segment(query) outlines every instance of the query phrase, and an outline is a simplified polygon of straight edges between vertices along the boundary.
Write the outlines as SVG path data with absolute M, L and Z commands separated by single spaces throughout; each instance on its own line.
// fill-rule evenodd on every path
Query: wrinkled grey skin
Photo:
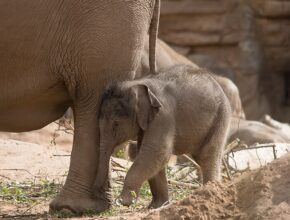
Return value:
M 156 48 L 156 61 L 157 69 L 161 70 L 169 68 L 175 66 L 173 65 L 178 65 L 182 64 L 189 65 L 196 69 L 200 69 L 200 67 L 182 55 L 181 55 L 175 51 L 164 42 L 158 38 Z M 225 77 L 216 74 L 212 74 L 216 80 L 220 85 L 229 100 L 231 106 L 232 112 L 232 116 L 237 118 L 246 119 L 245 114 L 243 109 L 241 100 L 237 86 L 229 79 Z M 144 49 L 142 53 L 141 62 L 137 70 L 135 78 L 139 78 L 148 75 L 149 72 L 150 74 L 148 58 L 149 54 L 149 42 L 147 39 Z
M 99 142 L 98 113 L 101 95 L 104 88 L 110 81 L 132 79 L 138 66 L 148 30 L 151 23 L 150 31 L 152 46 L 150 51 L 154 51 L 158 22 L 159 0 L 134 0 L 128 0 L 124 1 L 114 0 L 83 1 L 75 0 L 0 0 L 0 131 L 20 132 L 38 129 L 54 121 L 62 116 L 69 106 L 73 107 L 74 114 L 75 130 L 71 160 L 69 171 L 64 188 L 50 205 L 52 210 L 68 209 L 79 214 L 87 209 L 101 211 L 109 208 L 109 203 L 106 193 L 108 186 L 107 181 L 101 181 L 104 183 L 93 196 L 93 186 L 97 171 L 99 154 Z M 155 57 L 153 53 L 150 60 L 153 73 L 154 71 Z
M 143 182 L 148 180 L 153 197 L 150 207 L 158 207 L 168 201 L 168 192 L 165 171 L 165 166 L 169 159 L 170 155 L 191 154 L 202 169 L 204 183 L 220 179 L 220 167 L 222 154 L 228 131 L 230 125 L 231 113 L 229 102 L 220 86 L 208 72 L 185 65 L 179 65 L 155 75 L 148 76 L 137 80 L 113 84 L 106 89 L 102 100 L 99 120 L 100 134 L 100 172 L 98 172 L 96 185 L 103 183 L 99 180 L 106 180 L 107 170 L 110 158 L 114 148 L 124 141 L 138 139 L 139 152 L 125 179 L 124 187 L 120 197 L 123 205 L 130 205 L 133 199 L 132 190 L 137 194 Z

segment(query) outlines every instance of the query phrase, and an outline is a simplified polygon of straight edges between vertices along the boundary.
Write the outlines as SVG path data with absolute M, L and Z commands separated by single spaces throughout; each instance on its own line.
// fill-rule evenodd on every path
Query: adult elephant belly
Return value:
M 33 93 L 29 94 L 25 94 L 25 90 L 22 90 L 24 78 L 20 87 L 16 83 L 13 88 L 6 88 L 6 92 L 1 92 L 2 95 L 0 99 L 0 130 L 10 132 L 21 132 L 34 130 L 39 129 L 56 120 L 62 116 L 70 105 L 70 101 L 67 93 L 64 89 L 63 86 L 57 85 L 48 88 L 47 87 L 47 83 L 45 83 L 41 86 L 39 84 L 39 88 L 47 88 L 46 90 L 41 91 L 36 89 Z M 26 87 L 27 88 L 31 87 L 28 84 Z M 8 90 L 12 94 L 7 94 Z M 2 86 L 3 89 L 6 86 Z M 6 96 L 4 98 L 4 93 Z

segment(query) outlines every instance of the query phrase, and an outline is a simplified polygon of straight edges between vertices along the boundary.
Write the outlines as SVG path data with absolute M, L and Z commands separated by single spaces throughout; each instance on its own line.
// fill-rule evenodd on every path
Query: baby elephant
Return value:
M 229 102 L 220 86 L 208 72 L 185 65 L 179 65 L 154 75 L 147 76 L 138 80 L 115 83 L 108 86 L 104 93 L 101 105 L 99 122 L 100 128 L 100 162 L 95 189 L 101 187 L 107 176 L 110 158 L 114 147 L 128 140 L 138 140 L 138 153 L 133 164 L 129 170 L 125 179 L 123 190 L 121 194 L 121 204 L 129 206 L 143 183 L 148 179 L 153 198 L 149 207 L 157 208 L 168 201 L 168 192 L 165 167 L 171 155 L 190 154 L 201 167 L 204 183 L 220 179 L 220 169 L 223 150 L 230 124 L 231 112 Z

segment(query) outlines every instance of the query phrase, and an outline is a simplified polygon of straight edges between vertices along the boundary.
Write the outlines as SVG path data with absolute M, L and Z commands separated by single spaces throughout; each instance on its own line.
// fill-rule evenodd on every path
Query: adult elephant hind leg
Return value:
M 93 185 L 97 170 L 98 160 L 99 133 L 98 122 L 98 111 L 99 101 L 96 97 L 91 100 L 87 104 L 75 103 L 74 109 L 75 121 L 75 131 L 69 171 L 64 187 L 57 197 L 51 202 L 50 207 L 51 211 L 56 211 L 64 209 L 68 209 L 75 213 L 82 213 L 88 210 L 104 211 L 104 210 L 109 208 L 109 202 L 105 194 L 99 197 L 103 198 L 97 199 L 93 197 Z M 104 191 L 107 190 L 104 185 Z

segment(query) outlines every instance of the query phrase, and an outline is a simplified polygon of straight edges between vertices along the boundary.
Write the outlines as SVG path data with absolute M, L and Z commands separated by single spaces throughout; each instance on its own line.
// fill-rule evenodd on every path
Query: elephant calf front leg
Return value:
M 167 147 L 161 147 L 152 148 L 154 147 L 149 148 L 144 144 L 142 144 L 141 148 L 133 164 L 129 170 L 125 179 L 124 186 L 123 190 L 121 194 L 121 200 L 122 204 L 127 206 L 131 205 L 134 199 L 135 195 L 137 195 L 142 184 L 148 179 L 150 184 L 151 189 L 153 188 L 153 200 L 159 201 L 158 196 L 164 192 L 159 193 L 159 188 L 155 187 L 157 183 L 160 178 L 159 173 L 160 171 L 162 176 L 163 176 L 162 170 L 165 166 L 169 159 L 170 153 Z M 164 195 L 165 200 L 168 200 L 168 196 Z M 165 188 L 165 194 L 168 192 Z M 164 181 L 164 177 L 160 179 Z M 156 175 L 157 179 L 154 178 Z M 165 181 L 166 183 L 166 176 Z M 153 202 L 152 205 L 155 203 Z
M 166 170 L 163 168 L 162 170 L 150 179 L 148 180 L 153 199 L 148 207 L 149 208 L 156 208 L 160 207 L 165 204 L 169 201 L 168 190 L 167 180 L 166 175 Z M 131 141 L 128 146 L 128 154 L 131 161 L 134 161 L 137 156 L 139 152 L 138 146 L 136 141 Z

